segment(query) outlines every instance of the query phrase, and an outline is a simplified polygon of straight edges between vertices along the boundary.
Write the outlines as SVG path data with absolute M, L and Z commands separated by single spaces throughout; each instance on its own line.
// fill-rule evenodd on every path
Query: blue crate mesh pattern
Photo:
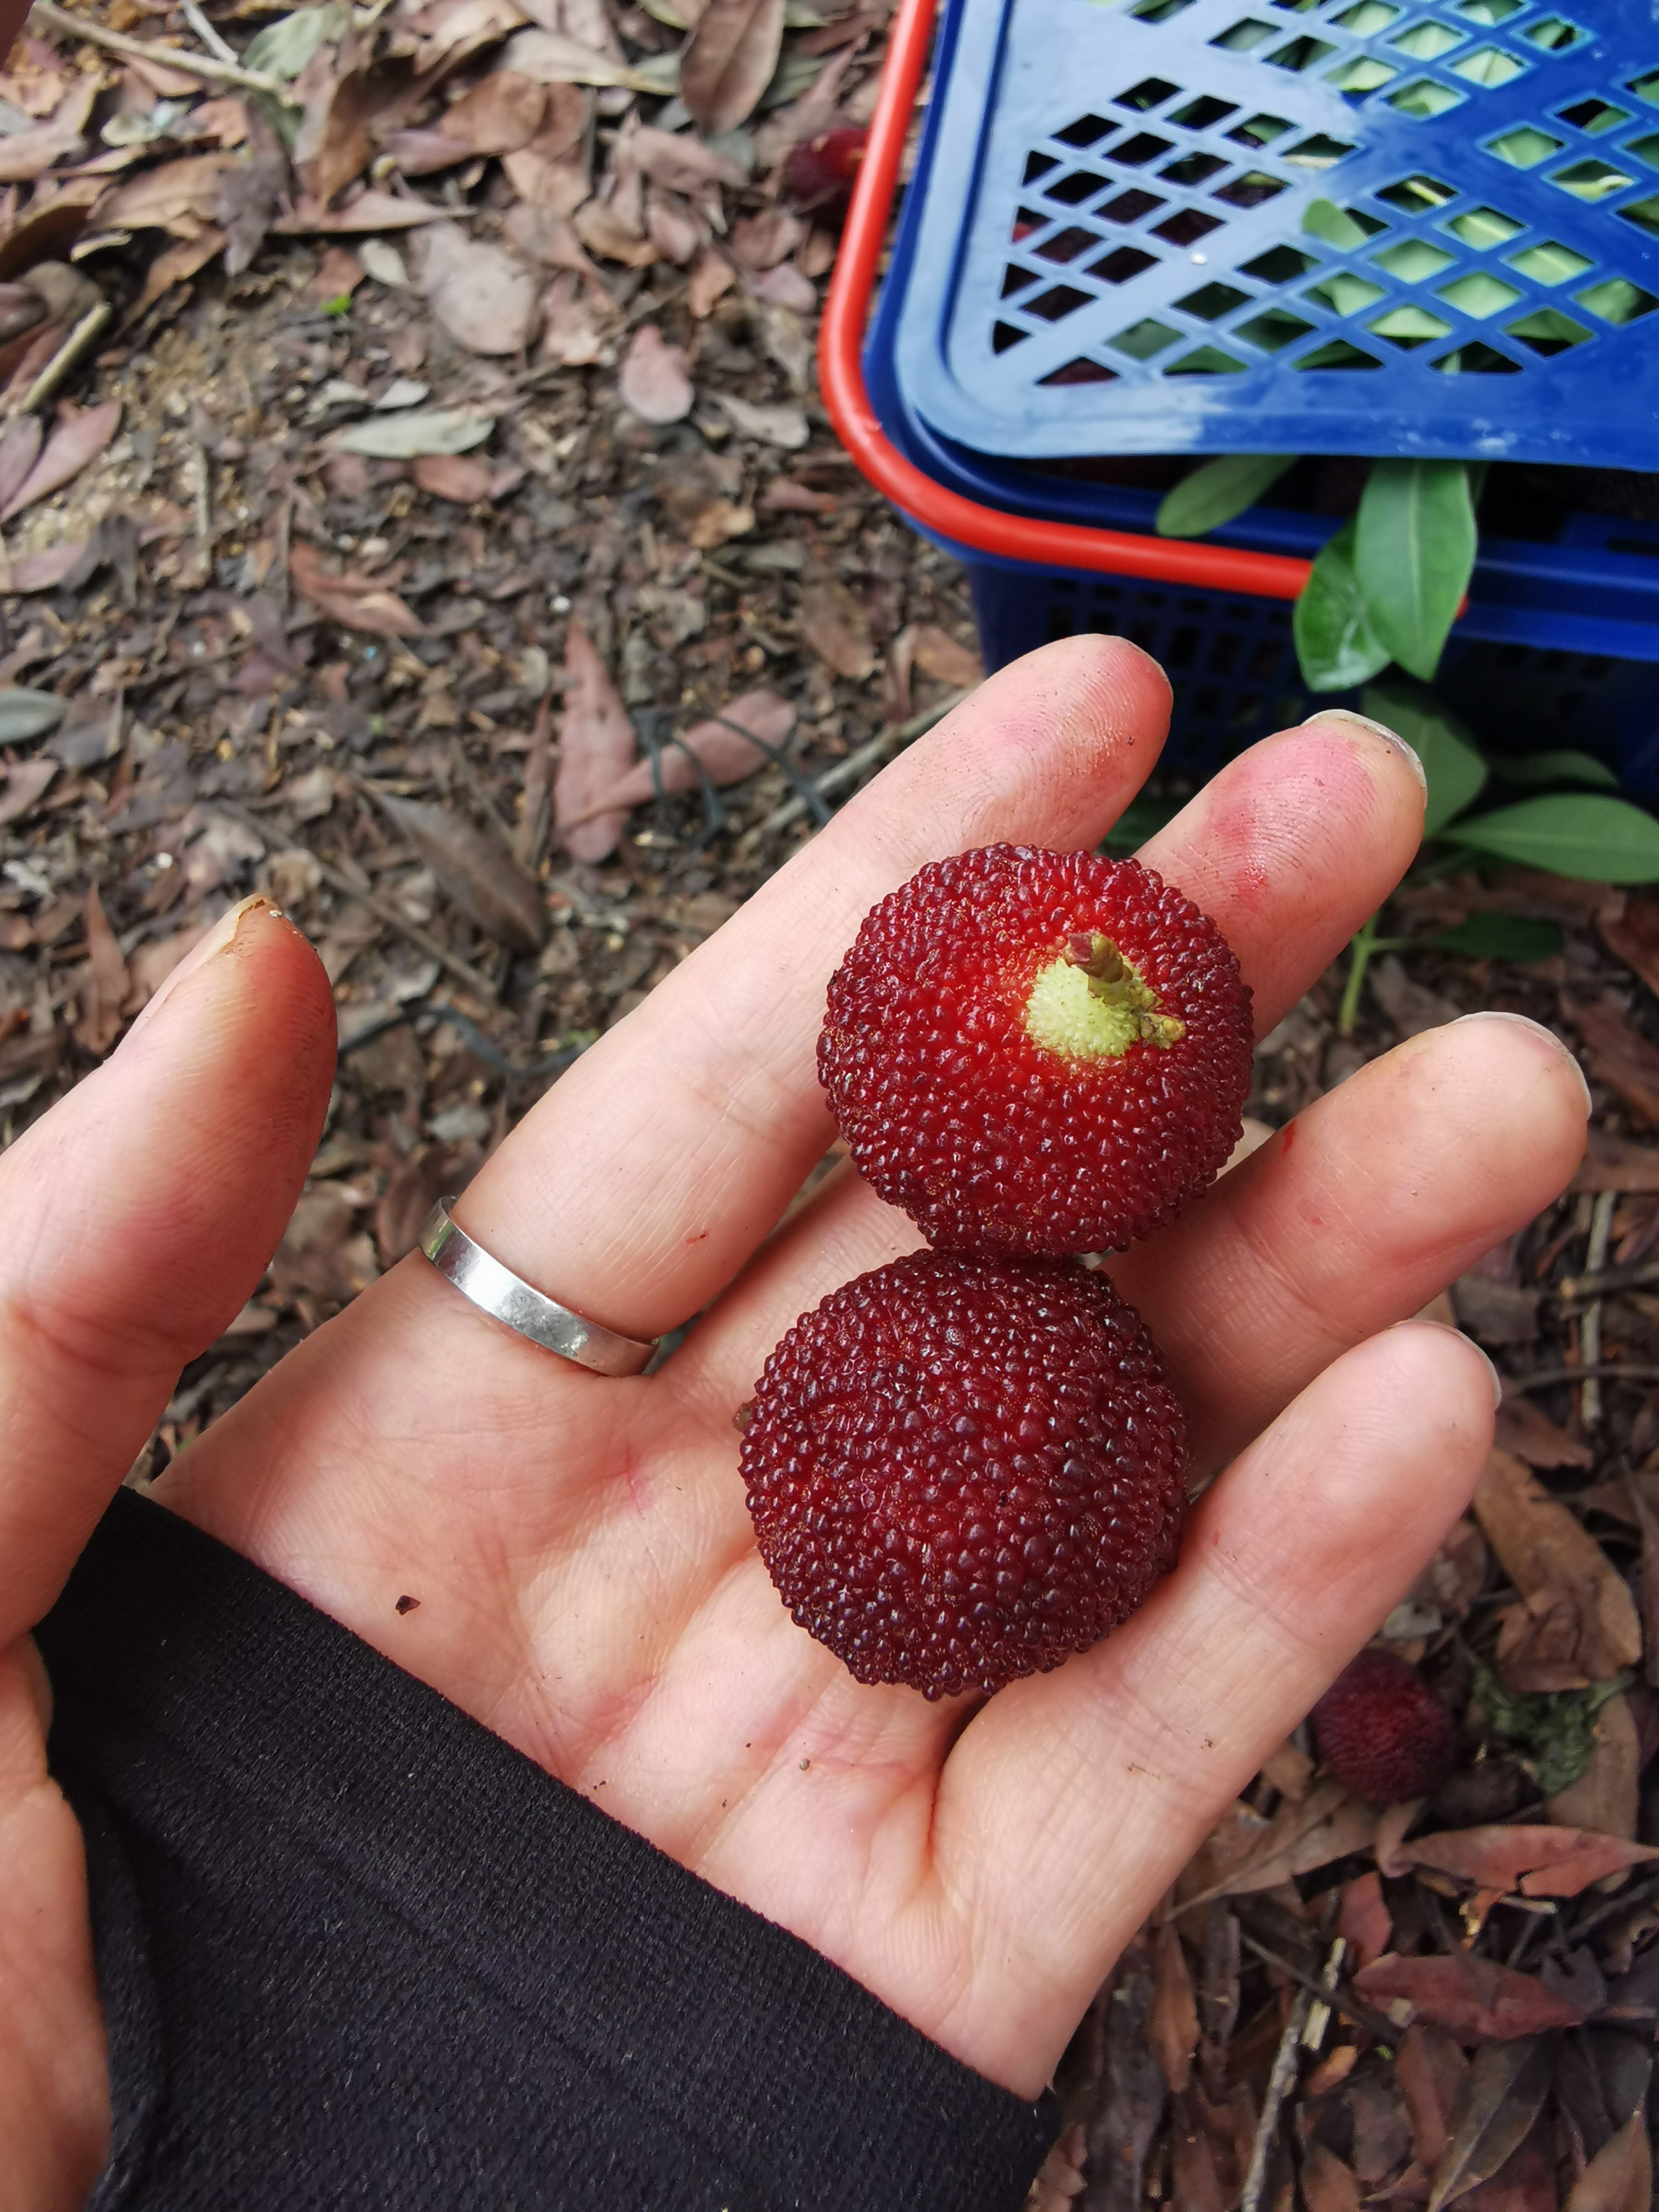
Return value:
M 987 665 L 994 669 L 1048 641 L 1090 632 L 1126 636 L 1162 663 L 1175 689 L 1171 725 L 1159 772 L 1201 781 L 1256 739 L 1307 718 L 1323 703 L 1357 704 L 1357 695 L 1312 696 L 1299 679 L 1287 603 L 1114 577 L 1072 575 L 975 562 L 968 570 Z M 1619 773 L 1632 796 L 1659 799 L 1659 665 L 1575 651 L 1453 636 L 1435 689 L 1463 718 L 1490 755 L 1571 746 L 1595 754 Z
M 988 454 L 1231 449 L 1450 452 L 1659 468 L 1659 26 L 1644 3 L 1603 0 L 1576 15 L 1521 0 L 959 0 L 960 33 L 921 188 L 927 196 L 897 350 L 905 401 L 944 434 Z M 1304 228 L 1314 200 L 1334 200 L 1366 235 L 1345 249 Z

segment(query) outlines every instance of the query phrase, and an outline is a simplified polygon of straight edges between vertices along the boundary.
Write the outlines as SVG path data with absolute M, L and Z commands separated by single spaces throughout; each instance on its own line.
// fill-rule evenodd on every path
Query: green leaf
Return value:
M 337 0 L 330 0 L 330 5 L 302 7 L 264 27 L 252 37 L 240 58 L 244 68 L 288 82 L 298 77 L 322 44 L 343 37 L 350 23 L 350 9 Z
M 53 731 L 63 720 L 67 710 L 67 702 L 53 694 L 12 685 L 0 690 L 0 744 L 23 744 Z
M 1373 631 L 1402 667 L 1425 681 L 1431 679 L 1473 571 L 1478 536 L 1465 464 L 1456 461 L 1382 459 L 1373 464 L 1356 517 L 1354 567 Z
M 1576 879 L 1620 884 L 1635 884 L 1659 880 L 1659 821 L 1625 800 L 1596 794 L 1566 793 L 1532 799 L 1459 823 L 1440 833 L 1447 842 L 1503 860 L 1521 863 Z
M 1511 1692 L 1480 1659 L 1471 1654 L 1474 1698 L 1486 1716 L 1492 1733 L 1516 1748 L 1543 1796 L 1554 1796 L 1569 1788 L 1587 1772 L 1595 1747 L 1594 1721 L 1601 1708 L 1630 1684 L 1628 1671 L 1590 1684 L 1587 1688 L 1554 1692 Z
M 1564 933 L 1557 923 L 1537 918 L 1498 913 L 1473 915 L 1464 921 L 1436 933 L 1427 942 L 1440 949 L 1473 959 L 1498 958 L 1522 964 L 1550 959 L 1562 950 Z
M 1429 784 L 1423 836 L 1430 838 L 1474 801 L 1486 780 L 1487 768 L 1466 726 L 1432 692 L 1401 677 L 1367 688 L 1362 696 L 1362 709 L 1398 733 L 1419 754 Z
M 1345 251 L 1357 250 L 1366 244 L 1369 234 L 1356 220 L 1328 199 L 1320 198 L 1311 202 L 1303 215 L 1302 228 L 1304 234 L 1314 235 Z
M 1598 788 L 1617 790 L 1620 778 L 1601 762 L 1584 753 L 1568 750 L 1558 750 L 1510 758 L 1498 757 L 1491 762 L 1492 773 L 1504 781 L 1526 786 L 1571 782 Z
M 1295 455 L 1259 454 L 1220 457 L 1197 468 L 1167 493 L 1158 511 L 1155 526 L 1160 534 L 1180 538 L 1197 537 L 1220 527 L 1249 508 L 1300 458 Z
M 1186 802 L 1176 797 L 1142 793 L 1128 803 L 1103 842 L 1106 851 L 1115 855 L 1131 854 L 1169 823 Z
M 1294 605 L 1293 634 L 1304 682 L 1315 691 L 1346 690 L 1363 683 L 1387 665 L 1391 654 L 1371 629 L 1352 562 L 1356 526 L 1350 521 L 1330 539 L 1315 560 L 1309 580 Z

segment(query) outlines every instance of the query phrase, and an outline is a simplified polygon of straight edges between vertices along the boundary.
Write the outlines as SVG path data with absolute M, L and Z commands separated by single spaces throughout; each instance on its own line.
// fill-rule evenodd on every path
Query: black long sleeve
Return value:
M 57 1699 L 50 1756 L 85 1828 L 98 1964 L 107 2021 L 114 2119 L 111 2160 L 91 2200 L 96 2212 L 294 2212 L 343 2206 L 574 2212 L 1012 2212 L 1056 2128 L 1052 2100 L 1029 2106 L 954 2061 L 803 1942 L 702 1882 L 258 1570 L 155 1504 L 122 1492 L 39 1633 Z

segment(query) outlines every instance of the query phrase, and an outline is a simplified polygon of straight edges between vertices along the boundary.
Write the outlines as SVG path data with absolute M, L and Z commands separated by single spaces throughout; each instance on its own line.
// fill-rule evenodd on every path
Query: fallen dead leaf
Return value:
M 1528 2136 L 1549 2091 L 1555 2060 L 1556 2038 L 1541 2034 L 1532 2038 L 1487 2045 L 1477 2052 L 1462 2086 L 1446 2146 L 1434 2172 L 1429 2212 L 1435 2212 L 1497 2172 Z
M 320 553 L 304 543 L 295 543 L 289 550 L 289 574 L 295 588 L 328 618 L 348 629 L 387 636 L 424 635 L 425 625 L 396 592 L 369 577 L 347 572 L 331 575 L 324 568 Z
M 1613 1676 L 1641 1658 L 1641 1627 L 1629 1589 L 1601 1548 L 1568 1510 L 1542 1489 L 1523 1462 L 1507 1451 L 1492 1452 L 1475 1495 L 1474 1509 L 1487 1539 L 1523 1601 L 1505 1613 L 1498 1648 L 1498 1670 L 1511 1690 L 1541 1691 L 1582 1687 Z
M 570 84 L 622 88 L 661 94 L 659 82 L 629 67 L 627 62 L 597 52 L 562 34 L 532 27 L 519 32 L 506 45 L 503 58 L 507 69 L 544 85 Z
M 613 852 L 626 826 L 626 809 L 617 809 L 590 817 L 587 809 L 620 781 L 633 763 L 635 752 L 634 729 L 602 660 L 580 620 L 573 618 L 568 626 L 561 755 L 554 793 L 555 821 L 573 858 L 596 863 Z
M 1636 1030 L 1617 996 L 1607 993 L 1594 1001 L 1562 998 L 1562 1012 L 1582 1037 L 1592 1073 L 1615 1092 L 1638 1118 L 1650 1126 L 1659 1125 L 1659 1050 Z
M 100 89 L 100 79 L 91 75 L 76 78 L 49 119 L 0 138 L 0 183 L 27 181 L 37 178 L 53 165 L 80 149 L 84 127 Z
M 737 282 L 735 271 L 725 256 L 712 245 L 704 248 L 693 265 L 688 284 L 688 307 L 694 318 L 701 320 L 708 317 L 720 297 Z
M 694 196 L 712 185 L 740 189 L 748 182 L 744 170 L 732 157 L 685 135 L 642 125 L 618 146 L 617 157 L 666 189 Z
M 1170 2091 L 1178 2094 L 1187 2087 L 1200 2038 L 1200 2026 L 1193 1983 L 1177 1927 L 1172 1919 L 1160 1923 L 1154 1936 L 1154 1988 L 1149 2028 L 1152 2046 Z
M 489 498 L 495 473 L 490 463 L 474 456 L 441 454 L 419 457 L 414 461 L 411 472 L 417 486 L 426 492 L 458 503 L 471 504 Z
M 1593 1123 L 1589 1130 L 1586 1153 L 1569 1187 L 1574 1194 L 1613 1191 L 1627 1194 L 1659 1194 L 1659 1147 L 1644 1146 L 1607 1132 Z
M 434 224 L 425 235 L 422 283 L 434 318 L 457 343 L 482 356 L 511 354 L 527 347 L 537 325 L 539 289 L 533 274 L 500 247 L 472 238 L 456 223 Z
M 1384 1954 L 1392 1937 L 1392 1922 L 1378 1874 L 1373 1870 L 1345 1883 L 1341 1892 L 1338 1930 L 1347 1943 L 1351 1956 L 1363 1966 Z
M 796 450 L 805 444 L 810 434 L 804 410 L 793 403 L 752 403 L 729 393 L 718 393 L 715 398 L 738 433 L 787 450 Z
M 1308 2145 L 1301 2167 L 1302 2195 L 1306 2212 L 1361 2212 L 1364 2198 L 1361 2184 L 1352 2169 L 1316 2138 Z
M 737 128 L 750 114 L 771 80 L 778 64 L 784 22 L 784 0 L 709 0 L 681 58 L 680 96 L 702 131 L 715 138 Z
M 605 346 L 601 327 L 575 274 L 562 273 L 553 276 L 544 304 L 540 350 L 544 357 L 560 365 L 574 367 L 590 364 L 599 360 Z
M 1256 1893 L 1370 1845 L 1378 1821 L 1376 1808 L 1349 1795 L 1338 1783 L 1328 1781 L 1316 1785 L 1303 1800 L 1286 1799 L 1269 1821 L 1240 1802 L 1225 1818 L 1183 1873 L 1178 1893 L 1182 1911 L 1215 1897 Z
M 0 785 L 0 828 L 27 817 L 40 801 L 58 772 L 58 762 L 46 756 L 31 761 L 12 763 L 6 770 L 3 785 Z
M 503 221 L 502 234 L 507 244 L 522 257 L 547 267 L 574 271 L 584 279 L 605 310 L 614 307 L 613 299 L 568 216 L 545 208 L 519 204 L 509 210 Z
M 84 467 L 112 442 L 120 420 L 123 403 L 113 398 L 82 411 L 62 410 L 58 426 L 46 441 L 23 481 L 0 513 L 0 523 L 70 482 Z
M 982 658 L 975 648 L 963 645 L 934 625 L 920 623 L 912 627 L 912 652 L 915 664 L 930 677 L 955 689 L 981 683 L 985 674 Z
M 876 659 L 866 617 L 856 599 L 838 579 L 825 576 L 806 585 L 800 595 L 799 629 L 802 641 L 836 672 L 854 681 L 867 679 L 876 666 Z
M 537 884 L 519 866 L 504 839 L 445 807 L 377 793 L 379 805 L 432 872 L 444 892 L 487 936 L 521 951 L 537 951 L 545 940 L 548 927 L 546 907 Z
M 176 239 L 153 259 L 146 271 L 143 287 L 124 319 L 126 323 L 134 321 L 176 284 L 187 282 L 227 246 L 228 234 L 216 225 L 207 225 L 192 239 Z
M 1405 2032 L 1396 2054 L 1395 2074 L 1410 2118 L 1415 2158 L 1425 2172 L 1432 2172 L 1444 2154 L 1468 2065 L 1456 2040 L 1446 2028 L 1432 2023 L 1415 2021 Z
M 127 966 L 106 917 L 96 884 L 88 890 L 85 914 L 88 961 L 80 974 L 77 994 L 79 1012 L 72 1030 L 78 1042 L 93 1055 L 101 1059 L 113 1043 L 123 1024 L 122 1009 L 131 988 Z
M 1591 1756 L 1584 1772 L 1565 1790 L 1546 1800 L 1550 1819 L 1568 1830 L 1589 1830 L 1613 1838 L 1633 1839 L 1638 1833 L 1642 1758 L 1640 1740 L 1629 1698 L 1621 1692 L 1608 1698 L 1594 1716 Z
M 1087 2161 L 1085 2130 L 1079 2123 L 1065 2129 L 1048 2152 L 1031 2185 L 1022 2212 L 1065 2212 L 1085 2189 Z
M 1495 1440 L 1498 1447 L 1537 1468 L 1573 1467 L 1587 1470 L 1594 1464 L 1594 1455 L 1586 1444 L 1575 1439 L 1548 1419 L 1528 1396 L 1506 1389 L 1496 1417 Z
M 356 195 L 338 210 L 327 210 L 313 199 L 302 200 L 291 213 L 270 223 L 272 233 L 283 235 L 344 234 L 408 228 L 437 223 L 442 220 L 445 210 L 417 198 L 405 198 L 372 187 Z
M 643 421 L 659 425 L 682 421 L 693 406 L 695 394 L 684 349 L 665 343 L 659 325 L 646 322 L 636 330 L 623 356 L 618 374 L 618 390 L 624 404 Z
M 3 512 L 13 496 L 25 482 L 38 457 L 44 433 L 39 416 L 31 413 L 15 416 L 0 438 L 0 512 Z
M 652 265 L 662 257 L 653 241 L 631 230 L 610 203 L 594 198 L 578 209 L 573 219 L 575 231 L 584 245 L 600 256 L 636 269 Z
M 1485 1887 L 1534 1896 L 1572 1898 L 1594 1881 L 1623 1868 L 1659 1857 L 1659 1849 L 1641 1845 L 1615 1835 L 1559 1826 L 1490 1826 L 1423 1836 L 1401 1844 L 1395 1852 L 1395 1862 L 1431 1867 Z
M 1612 891 L 1595 915 L 1598 932 L 1609 950 L 1635 972 L 1650 988 L 1659 994 L 1659 900 L 1650 896 L 1629 895 Z
M 218 222 L 224 179 L 243 165 L 237 155 L 222 151 L 192 155 L 161 164 L 118 188 L 99 208 L 99 221 L 103 227 L 131 229 L 158 227 L 187 238 L 197 236 L 204 227 Z
M 1619 2131 L 1595 2154 L 1577 2182 L 1567 2202 L 1566 2212 L 1650 2212 L 1654 2201 L 1652 2148 L 1645 2112 L 1638 2107 Z
M 547 104 L 546 84 L 507 69 L 499 69 L 486 76 L 444 112 L 437 128 L 474 155 L 499 155 L 517 150 L 534 139 L 542 125 Z
M 1354 1991 L 1370 2003 L 1385 2006 L 1400 1998 L 1412 2007 L 1414 2017 L 1447 2027 L 1465 2042 L 1511 2040 L 1552 2028 L 1577 2025 L 1590 2015 L 1591 2008 L 1550 1991 L 1534 1977 L 1461 1951 L 1454 1954 L 1412 1957 L 1388 1954 L 1354 1976 Z

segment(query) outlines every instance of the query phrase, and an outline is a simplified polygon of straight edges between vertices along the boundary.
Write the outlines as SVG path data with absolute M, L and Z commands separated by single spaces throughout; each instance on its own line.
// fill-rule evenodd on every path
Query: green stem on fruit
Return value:
M 1339 1010 L 1336 1033 L 1343 1037 L 1352 1035 L 1356 1022 L 1363 985 L 1370 957 L 1378 948 L 1377 925 L 1381 911 L 1366 920 L 1352 941 L 1350 966 Z

